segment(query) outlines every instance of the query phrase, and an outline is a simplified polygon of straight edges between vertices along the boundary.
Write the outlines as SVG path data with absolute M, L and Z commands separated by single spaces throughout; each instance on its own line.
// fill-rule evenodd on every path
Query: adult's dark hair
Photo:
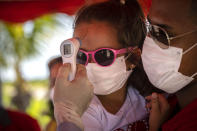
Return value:
M 197 26 L 197 0 L 192 0 L 191 3 L 191 8 L 190 12 L 192 12 L 190 14 L 193 21 Z
M 97 21 L 106 22 L 113 27 L 117 31 L 117 35 L 118 41 L 124 48 L 132 46 L 134 47 L 136 46 L 142 49 L 143 44 L 146 36 L 146 32 L 145 19 L 142 11 L 140 7 L 140 6 L 136 0 L 126 0 L 125 3 L 121 3 L 120 0 L 113 0 L 105 2 L 104 2 L 91 5 L 81 8 L 78 12 L 75 20 L 74 27 L 75 28 L 81 23 L 90 23 L 95 20 Z M 129 76 L 128 84 L 132 84 L 133 86 L 139 90 L 142 95 L 146 95 L 151 93 L 154 88 L 149 81 L 143 69 L 141 58 L 139 61 L 139 56 L 133 55 L 129 58 L 130 62 L 135 64 L 137 65 L 134 71 L 130 77 Z

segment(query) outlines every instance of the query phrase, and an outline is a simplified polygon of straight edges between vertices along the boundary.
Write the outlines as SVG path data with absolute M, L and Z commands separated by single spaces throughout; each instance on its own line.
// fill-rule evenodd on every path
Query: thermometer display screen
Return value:
M 70 55 L 71 53 L 71 44 L 64 44 L 64 55 Z

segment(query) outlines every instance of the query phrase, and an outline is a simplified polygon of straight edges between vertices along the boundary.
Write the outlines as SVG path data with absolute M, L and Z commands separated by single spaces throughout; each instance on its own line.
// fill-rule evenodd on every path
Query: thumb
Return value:
M 55 83 L 54 92 L 53 99 L 53 103 L 59 99 L 59 97 L 60 99 L 63 94 L 64 96 L 63 91 L 64 93 L 66 88 L 63 88 L 69 84 L 68 81 L 68 77 L 70 70 L 71 66 L 70 68 L 70 64 L 65 64 L 59 68 Z
M 84 65 L 80 64 L 78 64 L 77 67 L 77 71 L 76 76 L 77 78 L 86 76 L 86 69 Z
M 152 105 L 152 109 L 150 109 L 154 112 L 160 112 L 159 102 L 158 98 L 158 94 L 156 93 L 152 93 L 151 103 Z
M 71 65 L 67 63 L 63 65 L 63 67 L 62 65 L 58 71 L 57 79 L 63 79 L 67 81 L 68 80 L 68 76 L 70 72 Z

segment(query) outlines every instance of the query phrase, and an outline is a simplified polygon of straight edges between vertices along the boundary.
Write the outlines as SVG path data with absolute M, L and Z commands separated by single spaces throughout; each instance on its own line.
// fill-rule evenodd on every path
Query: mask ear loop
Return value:
M 133 53 L 134 52 L 131 52 L 139 47 L 135 47 L 131 49 L 127 49 L 130 51 L 131 51 L 125 58 L 126 61 Z
M 196 46 L 197 46 L 197 43 L 195 43 L 195 44 L 183 52 L 183 55 L 190 51 L 192 49 Z
M 125 61 L 126 60 L 134 53 L 130 53 L 125 57 Z
M 191 50 L 196 46 L 197 46 L 197 43 L 195 43 L 195 44 L 183 52 L 183 55 L 187 53 Z M 190 77 L 194 78 L 197 74 L 197 71 L 196 73 L 195 73 Z
M 190 77 L 194 78 L 197 74 L 197 71 L 196 73 L 195 73 Z

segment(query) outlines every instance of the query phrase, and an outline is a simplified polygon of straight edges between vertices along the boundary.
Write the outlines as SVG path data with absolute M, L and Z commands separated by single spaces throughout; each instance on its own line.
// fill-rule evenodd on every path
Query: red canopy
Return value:
M 33 19 L 40 16 L 44 14 L 57 12 L 61 12 L 66 13 L 69 15 L 70 15 L 74 14 L 77 9 L 85 3 L 85 1 L 83 0 L 34 0 L 32 1 L 6 1 L 0 2 L 0 19 L 5 21 L 14 22 L 24 22 L 28 20 Z
M 17 23 L 20 22 L 24 22 L 28 20 L 33 19 L 40 16 L 44 14 L 58 12 L 67 13 L 65 14 L 71 15 L 75 13 L 78 8 L 79 8 L 85 3 L 85 0 L 8 0 L 6 1 L 0 1 L 0 20 Z M 139 1 L 142 6 L 145 13 L 146 15 L 148 10 L 146 10 L 150 7 L 151 3 L 151 0 L 139 0 Z M 86 2 L 92 3 L 94 2 L 105 1 L 103 0 L 86 0 Z

